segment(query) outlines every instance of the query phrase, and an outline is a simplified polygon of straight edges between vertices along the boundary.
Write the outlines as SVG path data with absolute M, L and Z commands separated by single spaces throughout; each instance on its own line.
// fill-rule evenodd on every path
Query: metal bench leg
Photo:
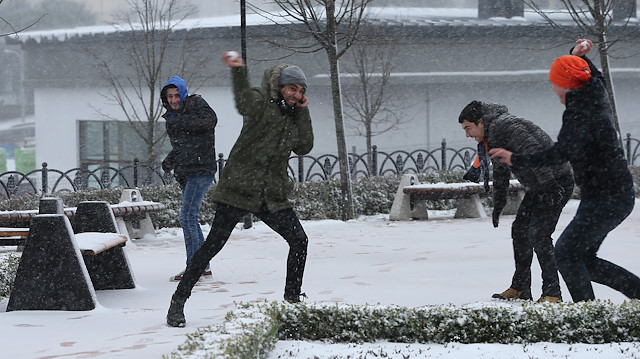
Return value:
M 486 217 L 486 213 L 483 207 L 478 194 L 474 194 L 467 198 L 458 199 L 457 209 L 454 218 L 482 218 Z

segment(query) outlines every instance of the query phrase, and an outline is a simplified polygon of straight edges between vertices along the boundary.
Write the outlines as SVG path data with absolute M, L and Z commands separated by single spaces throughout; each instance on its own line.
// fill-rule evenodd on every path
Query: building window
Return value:
M 108 166 L 119 169 L 133 164 L 135 157 L 139 159 L 140 163 L 147 164 L 147 145 L 132 128 L 130 123 L 123 121 L 100 121 L 80 120 L 78 124 L 79 134 L 79 162 L 82 169 L 93 170 L 100 167 Z M 151 166 L 158 166 L 170 149 L 170 144 L 168 140 L 163 140 L 157 146 L 159 155 Z M 156 133 L 160 135 L 165 133 L 164 123 L 156 123 Z

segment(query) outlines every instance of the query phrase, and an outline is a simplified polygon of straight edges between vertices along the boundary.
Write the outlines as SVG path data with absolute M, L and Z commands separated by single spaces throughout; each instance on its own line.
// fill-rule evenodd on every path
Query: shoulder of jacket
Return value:
M 192 94 L 186 97 L 185 101 L 191 101 L 203 99 L 201 95 L 199 94 Z

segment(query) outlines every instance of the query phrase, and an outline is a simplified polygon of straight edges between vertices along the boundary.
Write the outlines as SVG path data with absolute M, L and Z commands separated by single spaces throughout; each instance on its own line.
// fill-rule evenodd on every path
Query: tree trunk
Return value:
M 608 52 L 606 48 L 607 44 L 606 34 L 601 31 L 598 46 L 598 50 L 601 64 L 602 68 L 602 73 L 605 80 L 605 85 L 608 93 L 608 97 L 610 102 L 613 115 L 613 124 L 618 135 L 619 142 L 622 147 L 623 145 L 622 136 L 617 113 L 617 109 L 615 100 L 615 96 L 614 87 L 609 65 L 609 59 Z
M 377 173 L 372 173 L 373 167 L 372 141 L 372 137 L 371 124 L 369 121 L 365 126 L 365 131 L 366 131 L 365 135 L 366 141 L 367 163 L 368 169 L 371 176 L 377 176 Z
M 339 65 L 336 50 L 327 52 L 330 66 L 331 88 L 333 104 L 336 133 L 338 156 L 340 172 L 340 178 L 342 201 L 341 207 L 342 209 L 341 220 L 346 220 L 354 218 L 351 180 L 345 136 L 340 84 L 339 73 Z

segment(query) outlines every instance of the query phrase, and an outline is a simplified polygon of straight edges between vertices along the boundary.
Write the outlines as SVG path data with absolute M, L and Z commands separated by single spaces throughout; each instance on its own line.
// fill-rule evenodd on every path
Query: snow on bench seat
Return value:
M 453 199 L 458 200 L 454 218 L 470 218 L 487 217 L 479 197 L 489 195 L 482 184 L 468 182 L 462 183 L 435 183 L 415 184 L 419 181 L 415 175 L 407 174 L 402 177 L 390 212 L 389 220 L 429 219 L 426 202 L 430 200 Z M 507 214 L 517 209 L 524 192 L 524 187 L 516 180 L 511 180 L 508 187 L 507 205 L 503 213 Z
M 88 232 L 74 234 L 79 248 L 83 255 L 95 255 L 113 247 L 120 245 L 125 244 L 127 240 L 127 236 L 116 233 Z

